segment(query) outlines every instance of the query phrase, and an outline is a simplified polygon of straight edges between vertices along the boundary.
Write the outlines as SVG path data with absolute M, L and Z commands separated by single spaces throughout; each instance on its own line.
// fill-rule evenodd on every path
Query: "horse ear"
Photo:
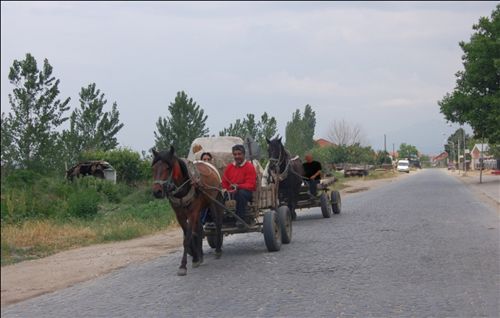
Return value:
M 172 146 L 174 145 L 171 145 L 170 150 L 170 154 L 173 155 L 174 155 L 175 151 L 174 147 Z
M 281 142 L 282 138 L 281 136 L 278 140 L 281 144 Z
M 270 138 L 269 140 L 266 136 L 266 140 L 269 145 L 271 143 Z

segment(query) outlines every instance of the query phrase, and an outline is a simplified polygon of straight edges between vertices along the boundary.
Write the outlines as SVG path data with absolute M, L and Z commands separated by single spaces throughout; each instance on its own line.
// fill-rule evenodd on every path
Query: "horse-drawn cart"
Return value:
M 233 161 L 231 149 L 234 144 L 245 144 L 247 160 L 251 160 L 256 169 L 257 179 L 257 188 L 253 195 L 253 199 L 248 205 L 246 213 L 246 217 L 252 221 L 248 222 L 236 215 L 236 202 L 227 198 L 224 194 L 225 199 L 221 202 L 214 202 L 224 208 L 224 215 L 222 225 L 222 232 L 224 236 L 232 234 L 255 232 L 259 232 L 263 233 L 266 246 L 269 251 L 276 251 L 280 250 L 282 244 L 290 243 L 292 238 L 292 220 L 290 211 L 288 207 L 279 205 L 277 189 L 275 183 L 267 184 L 263 177 L 264 171 L 256 157 L 259 150 L 250 142 L 245 143 L 240 137 L 202 137 L 194 140 L 191 146 L 187 159 L 194 162 L 198 161 L 202 153 L 208 152 L 213 156 L 212 163 L 218 171 L 221 177 L 226 166 Z M 210 222 L 206 222 L 204 226 L 204 234 L 210 247 L 216 248 L 216 231 L 214 223 Z M 237 220 L 242 223 L 243 227 L 236 226 Z
M 329 218 L 334 214 L 339 214 L 341 211 L 341 199 L 340 194 L 337 190 L 330 191 L 328 188 L 336 182 L 335 176 L 320 180 L 322 181 L 317 185 L 318 196 L 314 197 L 310 195 L 308 185 L 306 184 L 302 186 L 299 195 L 297 203 L 297 208 L 300 209 L 316 207 L 321 207 L 322 214 L 324 218 Z

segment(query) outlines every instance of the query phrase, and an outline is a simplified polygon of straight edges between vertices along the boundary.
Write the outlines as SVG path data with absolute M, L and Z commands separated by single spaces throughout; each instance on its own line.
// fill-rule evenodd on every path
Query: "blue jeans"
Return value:
M 232 196 L 236 201 L 236 213 L 239 217 L 244 219 L 246 213 L 246 209 L 248 202 L 252 200 L 253 196 L 252 192 L 244 189 L 237 189 L 232 195 Z
M 309 192 L 314 196 L 318 195 L 317 194 L 317 186 L 320 182 L 320 180 L 307 180 L 309 187 Z

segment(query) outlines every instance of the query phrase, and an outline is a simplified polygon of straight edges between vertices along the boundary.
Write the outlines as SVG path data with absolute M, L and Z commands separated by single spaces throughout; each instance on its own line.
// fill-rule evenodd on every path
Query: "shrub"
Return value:
M 140 158 L 140 154 L 129 149 L 115 149 L 117 150 L 86 152 L 82 154 L 82 160 L 104 160 L 110 163 L 117 172 L 117 181 L 120 181 L 128 183 L 135 183 L 138 181 L 146 179 L 149 175 L 144 175 L 147 171 L 145 166 L 151 163 L 146 163 Z
M 100 197 L 96 190 L 92 189 L 82 189 L 81 191 L 71 194 L 68 200 L 68 212 L 70 216 L 81 218 L 92 218 L 97 214 L 98 210 L 98 206 L 100 199 Z

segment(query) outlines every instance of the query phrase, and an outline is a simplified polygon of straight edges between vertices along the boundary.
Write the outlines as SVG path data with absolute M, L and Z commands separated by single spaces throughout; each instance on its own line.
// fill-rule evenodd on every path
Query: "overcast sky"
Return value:
M 315 137 L 327 139 L 333 120 L 343 120 L 362 128 L 367 143 L 377 150 L 383 149 L 386 134 L 388 151 L 404 142 L 414 145 L 423 153 L 436 154 L 442 151 L 445 137 L 457 129 L 459 125 L 448 126 L 439 111 L 438 101 L 455 87 L 455 73 L 462 69 L 460 41 L 469 41 L 473 25 L 483 16 L 489 16 L 498 2 L 241 2 L 1 2 L 1 112 L 10 112 L 7 95 L 15 88 L 8 81 L 9 68 L 15 59 L 22 60 L 29 51 L 41 66 L 45 57 L 53 67 L 53 75 L 60 80 L 61 99 L 71 97 L 71 108 L 79 107 L 78 94 L 82 87 L 94 82 L 107 98 L 109 111 L 113 102 L 117 102 L 121 121 L 125 124 L 118 136 L 119 144 L 137 151 L 146 150 L 154 145 L 154 133 L 158 117 L 168 117 L 168 106 L 174 99 L 177 92 L 183 90 L 199 104 L 208 116 L 207 125 L 211 134 L 215 134 L 250 112 L 259 117 L 264 111 L 277 119 L 279 133 L 284 136 L 286 123 L 297 108 L 303 111 L 306 104 L 310 104 L 316 113 Z

